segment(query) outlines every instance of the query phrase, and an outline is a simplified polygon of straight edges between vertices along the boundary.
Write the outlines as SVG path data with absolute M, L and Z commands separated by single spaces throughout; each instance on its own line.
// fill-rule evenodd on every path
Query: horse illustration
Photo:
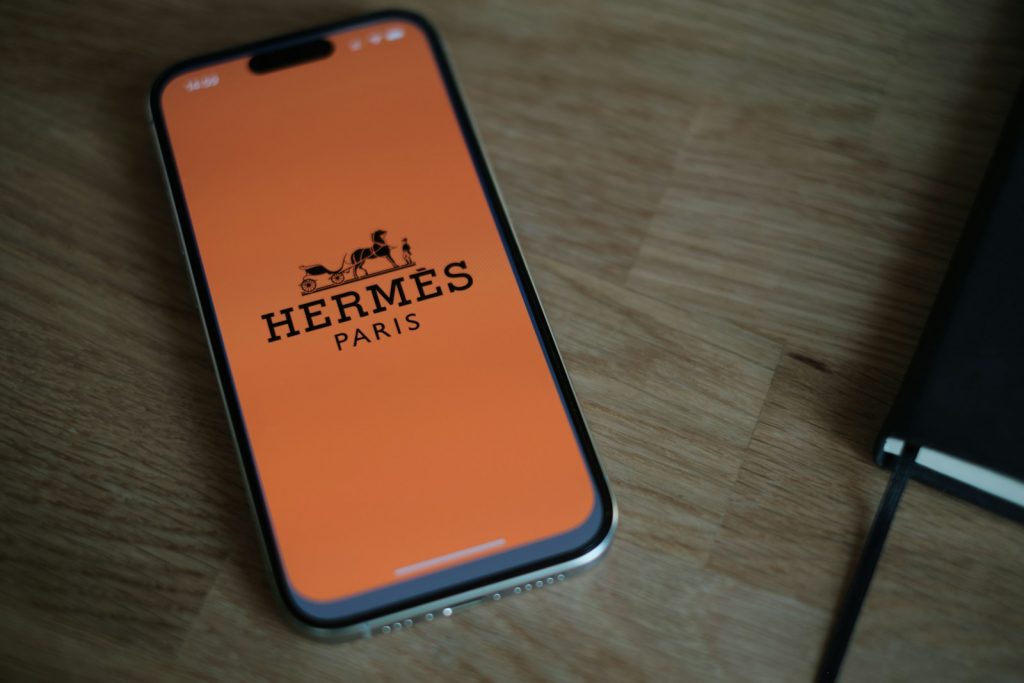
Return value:
M 387 231 L 380 228 L 371 234 L 371 246 L 356 249 L 344 255 L 338 268 L 332 269 L 321 264 L 299 266 L 304 274 L 299 286 L 305 295 L 333 286 L 371 276 L 365 265 L 366 261 L 377 258 L 386 258 L 393 268 L 400 268 L 391 255 L 392 246 L 388 244 L 385 238 Z M 407 240 L 403 239 L 402 251 L 405 263 L 402 268 L 414 265 Z M 321 278 L 328 280 L 325 285 Z
M 386 230 L 378 229 L 371 234 L 371 246 L 352 250 L 350 257 L 350 264 L 347 269 L 343 260 L 342 270 L 350 270 L 353 277 L 357 277 L 361 268 L 365 277 L 369 274 L 365 266 L 365 261 L 376 258 L 386 258 L 393 268 L 399 267 L 391 255 L 391 246 L 385 241 Z

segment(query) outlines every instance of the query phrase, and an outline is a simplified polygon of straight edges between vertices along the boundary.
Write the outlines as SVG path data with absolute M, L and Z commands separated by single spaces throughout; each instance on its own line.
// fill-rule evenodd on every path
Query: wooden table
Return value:
M 805 2 L 801 1 L 410 3 L 433 19 L 445 35 L 621 506 L 621 529 L 609 556 L 595 571 L 560 588 L 481 608 L 412 632 L 345 645 L 315 643 L 288 630 L 272 601 L 144 115 L 144 92 L 155 73 L 178 58 L 337 19 L 367 8 L 329 2 L 153 3 L 102 0 L 90 3 L 6 3 L 0 17 L 2 149 L 2 481 L 0 489 L 0 678 L 16 679 L 388 679 L 797 681 L 809 679 L 887 474 L 871 464 L 869 446 L 896 390 L 964 221 L 1024 66 L 1024 4 L 1010 0 Z M 920 485 L 910 486 L 848 657 L 844 680 L 1021 680 L 1024 675 L 1024 528 Z

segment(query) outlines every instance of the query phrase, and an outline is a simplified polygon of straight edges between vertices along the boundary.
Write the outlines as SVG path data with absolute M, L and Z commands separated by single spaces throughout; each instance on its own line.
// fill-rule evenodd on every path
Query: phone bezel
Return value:
M 607 548 L 617 522 L 617 510 L 576 398 L 531 279 L 502 200 L 466 108 L 438 33 L 422 15 L 402 10 L 385 10 L 185 60 L 172 66 L 158 76 L 149 92 L 149 113 L 178 227 L 178 232 L 196 297 L 247 487 L 277 595 L 290 615 L 301 625 L 318 634 L 336 634 L 362 625 L 362 629 L 350 635 L 370 635 L 372 625 L 384 623 L 392 616 L 408 614 L 426 606 L 438 607 L 450 598 L 455 604 L 512 584 L 525 577 L 536 578 L 539 574 L 574 571 L 599 558 Z M 248 440 L 219 325 L 214 313 L 208 282 L 205 276 L 161 106 L 161 96 L 169 81 L 183 73 L 328 35 L 357 25 L 397 19 L 415 23 L 426 35 L 485 194 L 498 225 L 547 358 L 586 461 L 601 508 L 601 522 L 596 533 L 583 544 L 532 562 L 470 581 L 457 583 L 395 603 L 390 603 L 338 619 L 320 619 L 307 614 L 294 599 L 286 577 Z

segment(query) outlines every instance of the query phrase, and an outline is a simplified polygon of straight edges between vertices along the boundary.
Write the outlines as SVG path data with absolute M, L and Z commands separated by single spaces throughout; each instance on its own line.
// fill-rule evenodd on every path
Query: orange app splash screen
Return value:
M 310 602 L 336 601 L 580 529 L 596 508 L 596 490 L 522 294 L 426 33 L 412 21 L 390 20 L 357 26 L 325 36 L 335 47 L 330 57 L 265 73 L 252 73 L 246 56 L 181 73 L 167 81 L 160 100 L 168 136 L 281 562 L 291 590 Z

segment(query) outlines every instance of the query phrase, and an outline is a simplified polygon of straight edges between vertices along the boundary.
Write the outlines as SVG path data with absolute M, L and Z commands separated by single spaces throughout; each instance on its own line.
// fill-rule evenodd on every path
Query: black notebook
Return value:
M 1024 522 L 1024 91 L 1020 92 L 1000 139 L 964 233 L 937 298 L 900 392 L 876 444 L 876 461 L 882 465 L 892 464 L 909 444 L 920 448 L 910 476 Z
M 836 680 L 907 479 L 917 479 L 1024 522 L 1024 93 L 1021 89 L 1002 134 L 962 238 L 936 300 L 900 392 L 876 443 L 876 462 L 895 467 L 882 498 L 823 653 L 816 680 L 828 683 Z

